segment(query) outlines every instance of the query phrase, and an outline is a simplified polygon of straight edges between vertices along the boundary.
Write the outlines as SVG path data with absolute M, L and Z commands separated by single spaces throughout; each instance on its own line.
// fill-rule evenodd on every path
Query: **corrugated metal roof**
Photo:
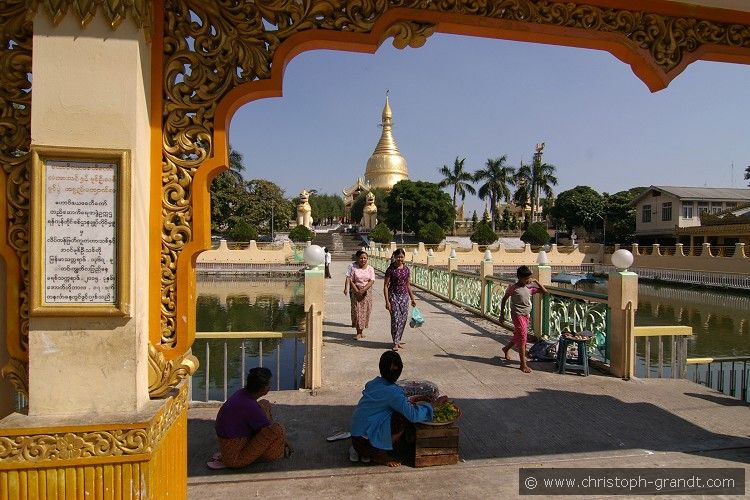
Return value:
M 656 189 L 668 192 L 680 198 L 685 198 L 696 199 L 701 198 L 731 200 L 750 200 L 750 188 L 720 188 L 698 187 L 653 186 L 652 189 Z
M 696 187 L 659 186 L 652 185 L 645 191 L 631 202 L 631 206 L 636 206 L 641 200 L 647 196 L 654 190 L 666 192 L 672 194 L 681 199 L 696 200 L 737 201 L 739 202 L 750 201 L 750 188 L 720 188 Z

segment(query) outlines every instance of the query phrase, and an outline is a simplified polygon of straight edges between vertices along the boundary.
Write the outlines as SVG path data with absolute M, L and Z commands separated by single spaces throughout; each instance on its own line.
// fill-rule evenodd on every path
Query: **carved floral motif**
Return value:
M 187 411 L 187 386 L 185 382 L 174 396 L 167 401 L 164 407 L 149 424 L 126 429 L 35 434 L 31 433 L 17 436 L 0 436 L 0 462 L 23 462 L 62 461 L 79 459 L 134 455 L 151 453 L 162 440 L 175 423 Z
M 254 2 L 186 0 L 167 0 L 165 4 L 165 24 L 162 197 L 161 343 L 167 347 L 176 344 L 176 272 L 179 255 L 193 235 L 192 177 L 204 159 L 212 154 L 215 110 L 218 102 L 231 90 L 243 83 L 270 78 L 274 55 L 281 44 L 295 34 L 310 30 L 322 30 L 368 34 L 387 11 L 398 8 L 411 9 L 404 17 L 419 18 L 418 11 L 441 14 L 457 14 L 512 22 L 525 31 L 532 25 L 591 31 L 621 36 L 624 44 L 648 53 L 665 74 L 677 68 L 687 54 L 706 44 L 750 48 L 750 26 L 682 17 L 673 17 L 646 12 L 586 5 L 582 3 L 538 0 L 267 0 Z M 433 24 L 400 19 L 385 30 L 385 38 L 393 36 L 395 47 L 421 46 L 434 30 Z

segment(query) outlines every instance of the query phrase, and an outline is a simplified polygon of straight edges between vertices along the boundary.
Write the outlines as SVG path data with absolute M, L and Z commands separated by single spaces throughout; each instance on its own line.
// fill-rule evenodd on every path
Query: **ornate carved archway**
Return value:
M 178 362 L 191 346 L 194 334 L 193 271 L 196 255 L 209 245 L 210 232 L 208 187 L 211 179 L 227 165 L 227 130 L 232 115 L 242 104 L 265 97 L 280 96 L 285 65 L 299 53 L 319 48 L 371 52 L 390 37 L 396 47 L 420 47 L 433 32 L 440 32 L 538 42 L 606 50 L 631 66 L 634 72 L 653 92 L 664 87 L 690 63 L 698 59 L 750 63 L 750 14 L 661 0 L 588 0 L 559 2 L 542 0 L 262 0 L 239 2 L 232 0 L 148 0 L 90 2 L 81 0 L 64 0 L 60 2 L 16 0 L 0 3 L 0 22 L 3 44 L 0 50 L 0 129 L 3 133 L 0 142 L 1 185 L 6 200 L 0 207 L 0 254 L 19 289 L 8 297 L 8 347 L 12 360 L 3 371 L 25 392 L 28 321 L 28 181 L 30 129 L 31 18 L 36 9 L 45 9 L 52 20 L 59 20 L 70 8 L 84 24 L 94 15 L 105 15 L 114 29 L 126 18 L 152 33 L 153 61 L 152 210 L 162 212 L 161 226 L 151 228 L 151 274 L 150 296 L 153 312 L 150 323 L 152 351 L 171 361 L 160 388 L 175 384 L 187 372 Z

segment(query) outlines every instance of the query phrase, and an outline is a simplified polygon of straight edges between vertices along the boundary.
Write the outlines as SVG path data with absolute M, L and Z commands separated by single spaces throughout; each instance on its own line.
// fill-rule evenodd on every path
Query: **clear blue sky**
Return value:
M 559 182 L 555 193 L 583 184 L 610 193 L 640 185 L 745 187 L 744 168 L 750 164 L 750 66 L 702 62 L 692 64 L 665 89 L 652 94 L 628 67 L 606 52 L 546 45 L 436 34 L 421 48 L 398 51 L 387 40 L 374 55 L 319 50 L 300 55 L 288 65 L 284 81 L 284 97 L 248 103 L 235 114 L 230 131 L 230 143 L 245 156 L 246 178 L 266 178 L 280 185 L 290 198 L 305 189 L 338 194 L 361 175 L 378 140 L 385 90 L 389 89 L 394 118 L 394 136 L 407 161 L 411 180 L 439 181 L 438 168 L 444 164 L 452 165 L 455 156 L 464 157 L 470 172 L 482 167 L 488 158 L 506 155 L 511 166 L 530 161 L 537 142 L 545 142 L 544 161 L 556 165 Z M 466 199 L 467 217 L 474 208 L 481 214 L 484 204 L 471 195 Z

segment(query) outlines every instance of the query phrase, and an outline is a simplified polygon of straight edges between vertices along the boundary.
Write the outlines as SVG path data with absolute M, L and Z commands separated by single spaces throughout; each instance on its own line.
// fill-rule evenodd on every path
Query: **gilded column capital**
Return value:
M 83 29 L 94 19 L 97 14 L 105 16 L 107 22 L 114 31 L 128 18 L 138 28 L 150 35 L 153 23 L 153 8 L 151 0 L 99 0 L 95 1 L 87 0 L 30 0 L 28 9 L 31 16 L 41 9 L 47 14 L 54 25 L 58 25 L 70 11 L 76 17 Z
M 99 463 L 106 463 L 117 457 L 139 457 L 144 461 L 148 459 L 177 421 L 185 414 L 188 404 L 187 383 L 183 383 L 175 394 L 164 402 L 162 406 L 150 416 L 133 422 L 115 422 L 106 424 L 33 426 L 23 427 L 24 419 L 31 418 L 23 416 L 13 422 L 13 427 L 0 428 L 0 471 L 36 464 L 52 467 L 60 467 L 73 462 L 77 464 L 92 465 Z

